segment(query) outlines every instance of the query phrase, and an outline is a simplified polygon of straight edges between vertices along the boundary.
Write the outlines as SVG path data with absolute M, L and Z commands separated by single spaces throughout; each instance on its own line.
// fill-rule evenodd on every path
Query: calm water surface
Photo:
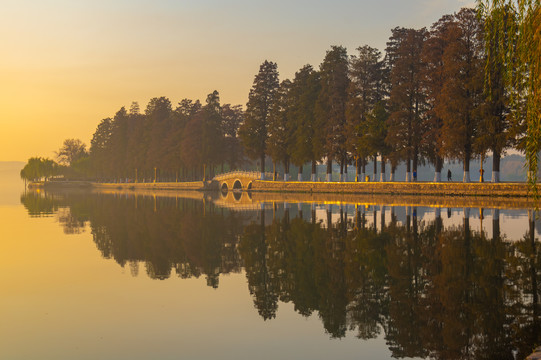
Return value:
M 175 196 L 163 197 L 150 195 L 28 192 L 21 195 L 19 204 L 0 204 L 0 313 L 0 359 L 389 359 L 393 358 L 490 359 L 524 358 L 539 341 L 540 222 L 535 222 L 529 209 L 458 209 L 335 203 L 268 203 L 233 205 L 214 195 L 201 200 Z

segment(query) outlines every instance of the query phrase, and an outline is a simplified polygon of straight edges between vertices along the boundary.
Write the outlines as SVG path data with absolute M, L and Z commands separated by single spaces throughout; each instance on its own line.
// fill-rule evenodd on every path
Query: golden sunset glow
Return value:
M 201 99 L 214 90 L 219 90 L 222 103 L 245 104 L 251 84 L 261 62 L 266 59 L 277 62 L 281 78 L 291 78 L 298 69 L 307 63 L 318 66 L 331 44 L 343 44 L 351 52 L 360 45 L 367 44 L 383 49 L 393 26 L 427 27 L 443 14 L 453 12 L 473 3 L 459 0 L 426 1 L 422 0 L 409 1 L 389 0 L 376 3 L 369 1 L 310 2 L 306 1 L 287 2 L 229 1 L 76 1 L 56 0 L 44 2 L 7 0 L 3 2 L 0 18 L 0 39 L 3 49 L 0 59 L 0 161 L 14 160 L 25 161 L 32 156 L 53 157 L 65 138 L 79 138 L 88 145 L 91 137 L 101 119 L 111 116 L 121 107 L 137 100 L 143 110 L 151 97 L 167 96 L 174 105 L 183 98 Z

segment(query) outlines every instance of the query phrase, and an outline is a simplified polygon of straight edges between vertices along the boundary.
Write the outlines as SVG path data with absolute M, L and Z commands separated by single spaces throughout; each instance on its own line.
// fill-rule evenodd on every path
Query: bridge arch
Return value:
M 252 183 L 254 182 L 250 181 L 247 186 L 246 188 L 247 190 L 251 190 L 252 188 Z
M 238 179 L 236 179 L 233 184 L 233 188 L 234 192 L 236 190 L 241 190 L 243 189 L 242 182 Z
M 228 191 L 228 187 L 227 182 L 224 181 L 221 185 L 220 189 L 222 192 L 226 192 Z

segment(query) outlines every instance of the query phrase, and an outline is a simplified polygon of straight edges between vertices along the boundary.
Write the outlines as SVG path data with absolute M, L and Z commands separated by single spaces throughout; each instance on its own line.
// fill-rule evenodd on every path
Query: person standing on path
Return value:
M 447 175 L 448 181 L 451 181 L 452 179 L 452 174 L 450 169 L 448 169 L 448 171 Z

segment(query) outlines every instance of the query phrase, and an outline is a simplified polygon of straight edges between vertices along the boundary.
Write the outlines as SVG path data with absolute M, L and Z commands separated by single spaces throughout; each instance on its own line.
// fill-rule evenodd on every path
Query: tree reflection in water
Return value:
M 428 216 L 418 217 L 418 208 L 371 207 L 351 206 L 311 206 L 310 211 L 304 211 L 301 205 L 277 205 L 250 212 L 238 212 L 217 207 L 212 202 L 170 197 L 166 198 L 73 193 L 56 196 L 40 193 L 27 193 L 20 199 L 32 217 L 56 213 L 66 233 L 77 233 L 89 227 L 97 247 L 104 257 L 113 259 L 137 277 L 141 262 L 150 278 L 166 279 L 174 272 L 182 278 L 205 276 L 209 286 L 218 287 L 220 274 L 245 272 L 255 307 L 264 320 L 277 317 L 279 302 L 293 303 L 295 310 L 303 316 L 318 315 L 330 337 L 340 338 L 352 331 L 359 339 L 373 339 L 383 334 L 394 357 L 416 357 L 442 359 L 510 359 L 526 357 L 541 340 L 539 318 L 539 287 L 537 282 L 541 269 L 541 258 L 535 233 L 534 213 L 529 212 L 529 226 L 520 240 L 511 241 L 501 234 L 499 210 L 492 210 L 492 235 L 471 229 L 469 209 L 464 209 L 462 223 L 445 226 L 439 208 L 429 221 Z M 400 221 L 397 212 L 406 213 Z

